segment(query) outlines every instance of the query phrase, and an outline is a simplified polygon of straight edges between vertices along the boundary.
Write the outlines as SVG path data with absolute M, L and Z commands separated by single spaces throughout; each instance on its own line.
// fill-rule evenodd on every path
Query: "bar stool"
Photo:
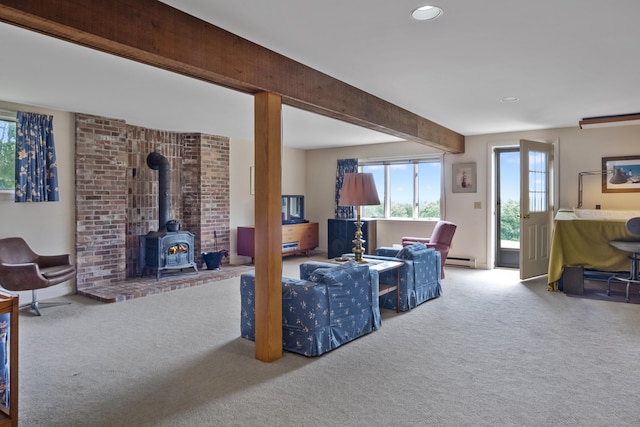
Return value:
M 638 263 L 640 260 L 640 240 L 636 241 L 631 241 L 615 240 L 609 242 L 610 246 L 622 251 L 630 253 L 630 270 L 628 278 L 615 275 L 610 277 L 607 281 L 608 285 L 607 295 L 611 296 L 611 280 L 618 280 L 626 283 L 626 297 L 625 302 L 629 302 L 629 290 L 630 284 L 640 284 Z M 626 224 L 627 230 L 632 234 L 640 236 L 640 217 L 635 217 L 628 220 Z

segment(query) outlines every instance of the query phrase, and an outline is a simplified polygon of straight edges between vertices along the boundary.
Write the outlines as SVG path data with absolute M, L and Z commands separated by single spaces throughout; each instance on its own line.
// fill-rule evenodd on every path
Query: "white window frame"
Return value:
M 442 155 L 435 155 L 435 156 L 400 158 L 370 159 L 364 159 L 359 161 L 358 169 L 361 173 L 365 166 L 384 166 L 384 218 L 376 218 L 374 219 L 395 220 L 405 220 L 430 221 L 444 217 L 444 160 Z M 413 164 L 413 185 L 412 218 L 406 218 L 391 217 L 391 197 L 389 189 L 390 187 L 390 167 L 394 164 Z M 419 218 L 419 181 L 418 166 L 422 163 L 440 163 L 440 204 L 439 202 L 440 211 L 439 218 Z

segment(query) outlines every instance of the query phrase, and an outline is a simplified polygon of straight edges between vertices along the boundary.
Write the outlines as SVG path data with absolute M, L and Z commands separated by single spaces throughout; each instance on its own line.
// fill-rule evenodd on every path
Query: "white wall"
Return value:
M 492 243 L 494 217 L 493 206 L 490 206 L 490 193 L 492 184 L 491 157 L 492 148 L 496 146 L 517 145 L 520 139 L 526 139 L 550 142 L 556 141 L 556 163 L 555 178 L 558 184 L 557 204 L 554 209 L 577 207 L 578 193 L 578 173 L 582 171 L 601 170 L 602 157 L 610 157 L 640 154 L 637 141 L 640 136 L 640 126 L 625 126 L 619 127 L 592 129 L 567 128 L 466 137 L 466 154 L 446 156 L 446 169 L 450 174 L 451 164 L 464 161 L 477 161 L 478 170 L 479 192 L 472 197 L 468 194 L 447 194 L 448 219 L 458 223 L 460 227 L 455 239 L 463 239 L 465 246 L 477 256 L 477 262 L 490 268 L 493 264 L 493 248 Z M 589 176 L 584 178 L 583 207 L 593 208 L 599 203 L 603 209 L 640 209 L 640 193 L 601 193 L 601 177 Z M 479 210 L 473 209 L 473 203 L 476 199 L 483 201 L 483 209 Z M 454 253 L 459 255 L 457 249 Z
M 74 161 L 75 143 L 75 125 L 74 114 L 36 107 L 16 104 L 0 101 L 0 109 L 14 111 L 22 111 L 53 115 L 53 119 L 59 184 L 60 202 L 16 203 L 12 201 L 0 200 L 0 215 L 2 222 L 0 229 L 0 238 L 11 237 L 22 237 L 36 253 L 45 255 L 70 254 L 75 263 L 75 165 Z M 75 279 L 59 285 L 38 291 L 39 299 L 45 299 L 75 293 Z M 29 302 L 31 298 L 30 292 L 20 292 L 21 303 Z
M 429 154 L 439 154 L 436 150 L 423 145 L 411 142 L 379 144 L 320 150 L 304 150 L 283 148 L 282 157 L 282 194 L 305 194 L 305 216 L 310 222 L 319 222 L 319 250 L 327 252 L 327 220 L 334 217 L 334 197 L 337 159 L 348 158 L 382 158 L 392 156 L 417 156 Z M 249 194 L 249 168 L 254 164 L 254 149 L 252 141 L 243 141 L 232 139 L 230 145 L 231 179 L 231 235 L 230 262 L 234 264 L 249 263 L 250 258 L 237 256 L 237 227 L 254 224 L 254 196 Z M 430 235 L 435 223 L 429 221 L 417 223 L 413 221 L 400 220 L 378 221 L 377 246 L 391 245 L 397 242 L 394 236 L 413 235 Z
M 424 145 L 412 142 L 394 142 L 396 143 L 377 144 L 319 150 L 312 150 L 307 152 L 307 168 L 308 196 L 306 202 L 306 217 L 311 221 L 319 223 L 320 250 L 327 251 L 328 243 L 327 219 L 334 218 L 335 200 L 335 182 L 337 163 L 337 159 L 353 158 L 364 159 L 387 158 L 402 156 L 421 156 L 431 154 L 440 154 L 437 150 Z M 429 236 L 434 224 L 430 222 L 418 222 L 403 220 L 377 221 L 377 246 L 388 246 L 394 243 L 401 243 L 393 236 L 414 235 L 420 235 Z
M 254 146 L 253 141 L 247 141 L 235 139 L 230 139 L 230 247 L 230 264 L 239 264 L 250 262 L 249 258 L 237 256 L 237 226 L 253 225 L 254 221 L 254 196 L 250 194 L 250 169 L 254 164 Z
M 494 220 L 491 198 L 492 180 L 492 151 L 494 147 L 518 145 L 521 138 L 557 143 L 555 176 L 559 184 L 558 207 L 573 207 L 577 205 L 578 172 L 582 171 L 597 170 L 601 168 L 602 157 L 640 155 L 640 126 L 630 126 L 583 130 L 576 128 L 552 129 L 466 137 L 466 150 L 464 154 L 444 156 L 445 218 L 458 224 L 450 256 L 467 256 L 475 258 L 479 267 L 493 268 L 492 227 Z M 413 143 L 405 142 L 345 148 L 309 151 L 307 155 L 308 206 L 307 210 L 309 219 L 320 223 L 320 249 L 327 249 L 327 219 L 333 217 L 336 161 L 341 158 L 361 158 L 405 156 L 433 153 L 432 149 Z M 584 207 L 593 207 L 599 203 L 603 209 L 640 209 L 640 193 L 602 193 L 600 177 L 584 177 Z M 403 235 L 430 235 L 433 223 L 402 220 L 387 220 L 378 224 L 378 247 L 398 242 Z M 477 193 L 452 193 L 452 164 L 476 161 L 478 188 Z M 481 208 L 475 208 L 475 202 L 480 202 Z
M 522 139 L 557 141 L 557 165 L 556 176 L 559 181 L 558 207 L 572 207 L 577 205 L 578 172 L 600 169 L 602 157 L 640 155 L 640 126 L 619 127 L 583 130 L 571 128 L 472 136 L 466 137 L 466 153 L 459 155 L 444 155 L 444 167 L 446 219 L 456 222 L 459 226 L 450 255 L 475 257 L 480 267 L 492 267 L 491 227 L 493 220 L 490 191 L 492 185 L 491 166 L 491 152 L 493 147 L 515 145 Z M 73 113 L 15 104 L 0 101 L 0 109 L 29 111 L 53 115 L 55 132 L 61 201 L 57 202 L 16 204 L 8 201 L 0 201 L 3 224 L 0 228 L 0 237 L 23 236 L 36 252 L 44 254 L 70 253 L 75 260 L 75 213 L 74 172 L 75 126 Z M 334 196 L 336 165 L 338 159 L 349 158 L 369 159 L 373 158 L 417 156 L 438 153 L 433 148 L 411 142 L 401 142 L 319 150 L 283 149 L 282 192 L 286 194 L 305 194 L 306 218 L 320 225 L 320 250 L 327 250 L 327 219 L 334 217 Z M 236 256 L 236 230 L 238 226 L 254 224 L 254 196 L 249 193 L 249 169 L 254 163 L 254 142 L 232 139 L 230 143 L 231 245 L 231 262 L 235 264 L 248 262 L 248 258 Z M 640 209 L 640 193 L 601 193 L 600 178 L 587 176 L 584 181 L 584 207 L 593 207 L 599 203 L 603 209 Z M 403 235 L 430 235 L 434 223 L 427 221 L 387 220 L 378 222 L 377 246 L 387 246 L 398 242 Z M 451 193 L 451 166 L 460 162 L 477 162 L 478 193 Z M 42 299 L 75 293 L 75 281 L 40 291 Z M 476 201 L 481 203 L 481 209 L 473 208 Z M 24 295 L 23 300 L 28 301 L 31 295 Z
M 488 178 L 488 154 L 491 146 L 517 145 L 520 139 L 527 139 L 551 142 L 557 141 L 558 170 L 554 172 L 560 184 L 558 208 L 576 207 L 578 200 L 578 172 L 600 170 L 603 157 L 611 157 L 633 155 L 640 155 L 640 125 L 592 129 L 567 128 L 466 137 L 467 149 L 464 155 L 447 156 L 451 162 L 456 162 L 479 159 L 478 168 L 479 180 Z M 601 193 L 601 177 L 588 176 L 584 178 L 583 207 L 593 209 L 597 203 L 604 209 L 627 209 L 635 206 L 640 208 L 640 193 Z
M 308 177 L 306 173 L 307 168 L 306 159 L 306 151 L 304 150 L 283 147 L 282 154 L 282 194 L 297 195 L 306 195 Z
M 0 211 L 3 221 L 0 230 L 0 237 L 22 236 L 35 251 L 44 254 L 70 253 L 75 263 L 75 122 L 73 113 L 64 112 L 4 102 L 0 101 L 0 109 L 14 111 L 27 111 L 53 115 L 59 177 L 60 201 L 43 203 L 18 203 L 0 200 Z M 231 232 L 230 263 L 247 263 L 249 258 L 236 256 L 236 231 L 238 226 L 254 224 L 254 196 L 250 194 L 249 173 L 250 166 L 254 166 L 254 146 L 253 141 L 230 139 L 230 226 Z M 283 148 L 282 193 L 287 194 L 306 194 L 306 152 L 302 150 Z M 75 280 L 57 286 L 39 291 L 40 298 L 44 299 L 76 293 Z M 30 301 L 30 293 L 23 293 L 22 301 Z
M 237 255 L 237 227 L 253 225 L 255 212 L 254 207 L 254 195 L 250 194 L 250 169 L 254 164 L 254 142 L 250 141 L 231 139 L 230 144 L 230 238 L 231 242 L 230 253 L 230 264 L 237 264 L 250 263 L 250 258 Z M 306 152 L 302 150 L 283 147 L 282 154 L 282 194 L 297 194 L 306 195 Z

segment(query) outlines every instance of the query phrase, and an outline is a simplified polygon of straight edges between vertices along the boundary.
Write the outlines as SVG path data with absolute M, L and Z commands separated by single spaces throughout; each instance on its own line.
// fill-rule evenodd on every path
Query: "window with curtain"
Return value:
M 372 173 L 375 181 L 381 203 L 379 206 L 366 206 L 362 208 L 364 217 L 375 218 L 437 219 L 441 218 L 442 164 L 441 157 L 396 161 L 383 161 L 361 162 L 360 169 L 364 172 Z
M 15 179 L 15 202 L 34 202 L 59 201 L 59 193 L 53 127 L 53 116 L 18 111 L 16 119 Z

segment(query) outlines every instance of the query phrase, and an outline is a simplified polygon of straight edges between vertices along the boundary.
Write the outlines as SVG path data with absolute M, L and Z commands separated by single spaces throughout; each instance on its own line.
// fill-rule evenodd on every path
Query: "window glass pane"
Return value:
M 548 166 L 546 153 L 533 151 L 529 153 L 529 212 L 542 212 L 547 210 L 548 204 Z
M 385 189 L 384 180 L 384 165 L 366 165 L 362 167 L 362 172 L 373 174 L 378 196 L 381 203 L 377 206 L 365 206 L 361 207 L 361 216 L 369 218 L 384 218 L 384 193 Z
M 389 181 L 390 195 L 390 216 L 393 218 L 413 218 L 413 164 L 405 163 L 403 164 L 395 164 L 389 165 L 389 172 L 390 177 Z
M 15 185 L 15 158 L 16 136 L 16 123 L 14 122 L 0 119 L 0 190 L 13 190 Z
M 513 151 L 499 151 L 499 157 L 500 171 L 499 175 L 500 223 L 500 232 L 501 246 L 510 248 L 519 247 L 520 235 L 520 222 L 519 218 L 520 210 L 520 153 L 517 149 Z
M 418 214 L 418 218 L 440 219 L 440 218 L 441 166 L 438 160 L 433 162 L 424 162 L 418 164 L 418 203 L 419 209 Z
M 405 161 L 382 161 L 360 164 L 360 171 L 373 174 L 381 204 L 377 206 L 362 206 L 362 216 L 370 218 L 397 218 L 420 219 L 440 219 L 441 191 L 441 174 L 442 168 L 440 159 L 417 159 Z

